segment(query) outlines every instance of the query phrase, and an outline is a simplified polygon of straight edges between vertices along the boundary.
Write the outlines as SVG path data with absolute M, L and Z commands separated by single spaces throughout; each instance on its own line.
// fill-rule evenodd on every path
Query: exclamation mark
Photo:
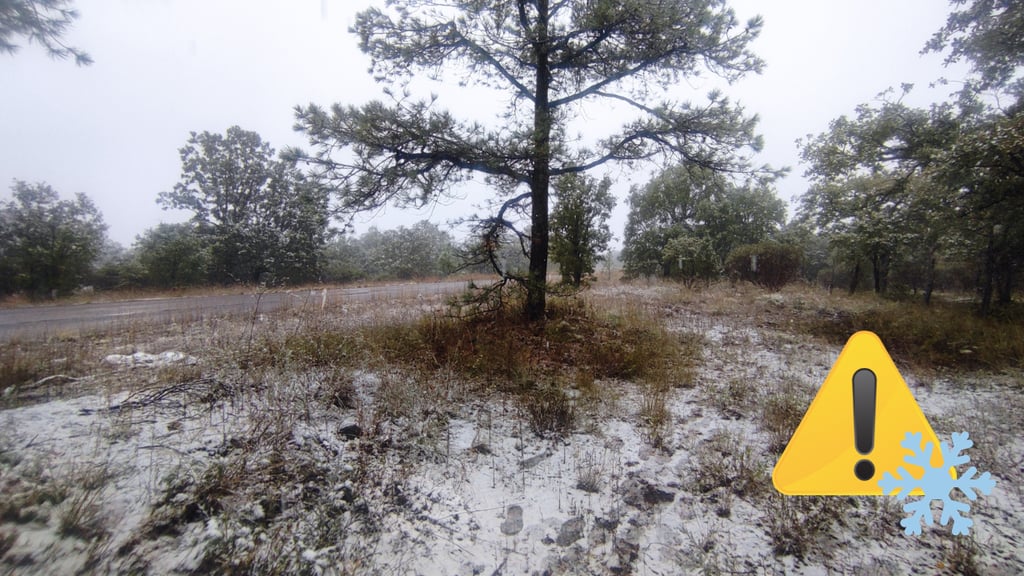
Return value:
M 874 442 L 876 403 L 876 376 L 871 370 L 864 368 L 857 371 L 853 377 L 853 398 L 855 447 L 860 454 L 867 455 L 873 450 Z M 856 477 L 864 482 L 869 480 L 875 475 L 875 466 L 870 460 L 862 459 L 855 464 L 854 471 Z

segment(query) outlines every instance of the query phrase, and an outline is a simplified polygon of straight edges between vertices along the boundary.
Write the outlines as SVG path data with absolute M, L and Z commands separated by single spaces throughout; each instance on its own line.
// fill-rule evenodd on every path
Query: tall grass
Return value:
M 809 317 L 802 323 L 809 332 L 837 343 L 844 342 L 857 330 L 868 330 L 876 333 L 885 344 L 890 353 L 904 362 L 919 368 L 981 369 L 1024 368 L 1024 306 L 1007 308 L 989 317 L 979 317 L 968 303 L 938 302 L 928 306 L 919 303 L 893 302 L 872 298 L 858 308 L 830 316 Z

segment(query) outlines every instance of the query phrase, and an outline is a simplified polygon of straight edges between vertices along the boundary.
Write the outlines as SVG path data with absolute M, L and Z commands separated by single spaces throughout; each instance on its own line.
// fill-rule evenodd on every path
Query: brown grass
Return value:
M 892 355 L 909 364 L 920 368 L 981 369 L 1024 368 L 1024 307 L 1016 306 L 1005 309 L 987 318 L 979 317 L 969 303 L 937 302 L 928 307 L 918 303 L 894 302 L 871 297 L 861 299 L 859 307 L 838 311 L 830 316 L 806 317 L 802 323 L 810 333 L 833 342 L 845 341 L 856 330 L 870 330 L 880 337 Z
M 891 355 L 899 362 L 917 369 L 930 370 L 938 367 L 957 370 L 1000 370 L 1006 368 L 1024 368 L 1024 304 L 1015 304 L 997 309 L 988 317 L 979 317 L 975 303 L 960 300 L 953 295 L 937 296 L 931 305 L 910 301 L 895 301 L 867 293 L 859 293 L 852 296 L 837 291 L 832 294 L 813 286 L 792 283 L 776 293 L 769 293 L 749 284 L 722 282 L 702 289 L 689 289 L 661 282 L 653 282 L 662 292 L 662 302 L 671 309 L 699 310 L 710 316 L 726 316 L 746 319 L 759 327 L 816 337 L 835 345 L 843 345 L 853 333 L 862 330 L 874 331 L 883 341 Z

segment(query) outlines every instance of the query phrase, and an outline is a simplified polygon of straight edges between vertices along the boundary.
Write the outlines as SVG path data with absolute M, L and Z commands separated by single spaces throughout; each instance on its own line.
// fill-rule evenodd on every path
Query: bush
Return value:
M 731 279 L 748 281 L 769 289 L 776 290 L 797 278 L 801 272 L 802 252 L 798 246 L 769 241 L 755 244 L 742 245 L 734 249 L 726 259 L 726 269 Z

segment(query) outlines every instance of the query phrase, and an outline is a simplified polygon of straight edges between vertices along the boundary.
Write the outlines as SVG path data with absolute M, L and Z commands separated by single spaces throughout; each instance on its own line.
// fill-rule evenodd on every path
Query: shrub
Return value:
M 734 249 L 726 259 L 726 271 L 733 280 L 745 280 L 769 289 L 776 290 L 799 277 L 802 258 L 802 251 L 798 246 L 769 241 L 756 244 L 742 245 Z

